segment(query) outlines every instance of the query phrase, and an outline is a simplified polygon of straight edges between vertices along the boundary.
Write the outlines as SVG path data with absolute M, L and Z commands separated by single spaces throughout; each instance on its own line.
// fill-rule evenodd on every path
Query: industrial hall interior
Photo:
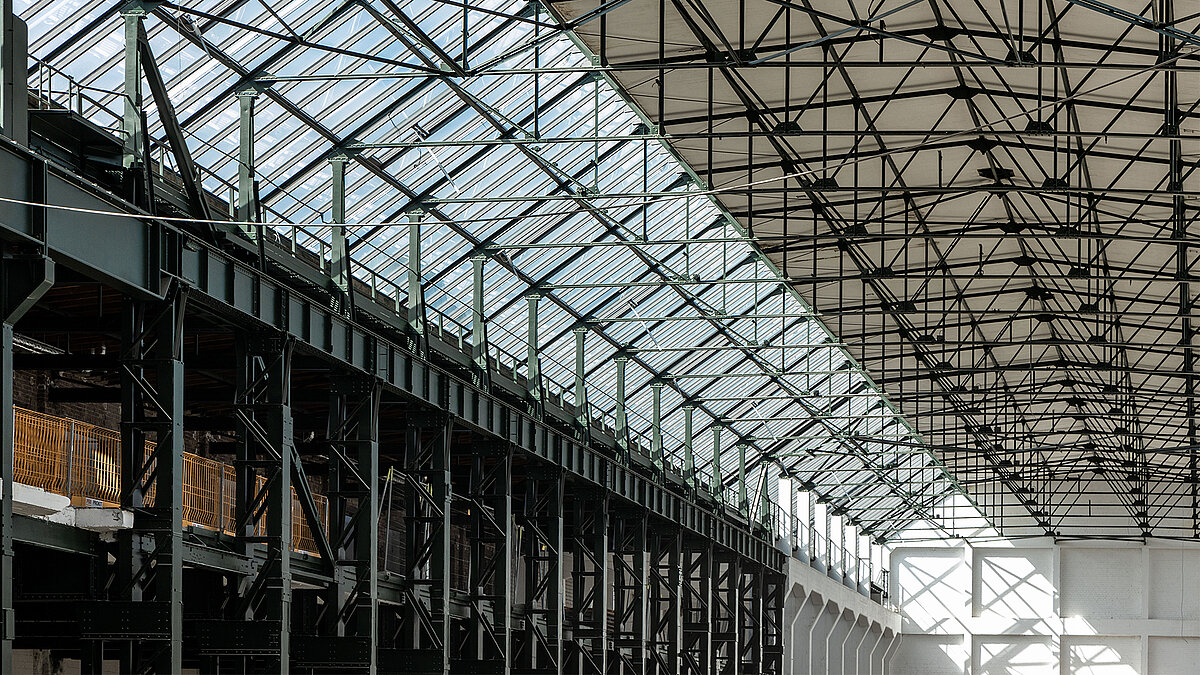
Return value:
M 1200 675 L 1200 297 L 1200 0 L 0 0 L 0 675 Z

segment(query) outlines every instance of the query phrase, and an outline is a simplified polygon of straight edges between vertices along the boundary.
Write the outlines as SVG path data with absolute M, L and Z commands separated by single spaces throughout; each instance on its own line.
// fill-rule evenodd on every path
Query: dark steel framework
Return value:
M 288 243 L 220 222 L 168 222 L 173 212 L 189 213 L 188 197 L 138 158 L 116 171 L 95 158 L 125 156 L 122 142 L 65 110 L 55 118 L 66 136 L 35 121 L 30 139 L 0 141 L 0 171 L 14 179 L 0 187 L 1 278 L 4 323 L 0 338 L 0 404 L 12 411 L 14 378 L 29 371 L 48 373 L 53 400 L 115 405 L 121 420 L 121 509 L 133 514 L 133 525 L 110 537 L 13 513 L 13 417 L 5 415 L 0 466 L 6 484 L 0 517 L 0 670 L 12 672 L 12 649 L 45 649 L 80 660 L 84 672 L 102 672 L 104 662 L 118 661 L 122 672 L 170 673 L 197 667 L 209 672 L 612 673 L 676 672 L 682 628 L 668 609 L 715 570 L 685 579 L 672 569 L 683 547 L 703 545 L 736 561 L 745 584 L 784 586 L 786 558 L 773 532 L 649 461 L 633 461 L 608 430 L 592 421 L 583 435 L 569 406 L 529 407 L 523 380 L 508 372 L 475 373 L 470 345 L 453 344 L 363 283 L 342 290 L 334 269 L 293 253 Z M 231 507 L 224 533 L 184 523 L 184 451 L 228 458 L 234 469 L 215 508 Z M 736 608 L 748 626 L 778 622 L 761 603 Z M 640 585 L 618 592 L 621 611 L 607 611 L 614 578 L 640 573 Z M 731 654 L 745 653 L 744 641 L 762 637 L 748 633 L 732 638 Z M 72 135 L 77 143 L 48 158 L 42 152 Z M 311 553 L 295 553 L 301 532 L 310 539 Z M 317 494 L 329 498 L 323 514 Z
M 651 112 L 617 76 L 622 68 L 581 41 L 631 8 L 602 3 L 566 20 L 567 3 L 432 3 L 402 7 L 388 0 L 297 6 L 283 12 L 239 2 L 142 3 L 114 6 L 95 0 L 72 10 L 72 32 L 43 31 L 36 5 L 24 9 L 32 23 L 30 80 L 52 108 L 71 108 L 123 135 L 122 162 L 177 173 L 178 217 L 227 209 L 245 235 L 263 246 L 281 235 L 293 250 L 326 258 L 343 306 L 354 303 L 348 287 L 361 281 L 412 310 L 408 324 L 413 340 L 434 329 L 443 338 L 470 344 L 475 382 L 484 384 L 497 368 L 517 374 L 530 412 L 587 401 L 575 411 L 584 435 L 597 417 L 624 448 L 758 519 L 780 523 L 785 491 L 812 490 L 850 525 L 882 542 L 914 523 L 950 521 L 934 507 L 963 492 L 922 440 L 755 241 L 695 168 L 704 164 L 683 156 Z M 127 40 L 124 82 L 113 79 L 122 60 L 87 48 L 115 31 L 145 39 Z M 690 441 L 710 429 L 724 429 L 737 454 Z M 199 188 L 229 197 L 219 205 L 196 195 Z M 141 68 L 155 105 L 141 96 Z

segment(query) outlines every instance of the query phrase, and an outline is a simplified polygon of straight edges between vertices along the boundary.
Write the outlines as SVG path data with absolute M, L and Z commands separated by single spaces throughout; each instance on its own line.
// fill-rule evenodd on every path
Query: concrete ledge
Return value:
M 133 513 L 119 508 L 100 507 L 102 508 L 73 508 L 74 514 L 74 525 L 79 528 L 102 533 L 114 532 L 120 530 L 131 529 L 133 525 Z
M 18 483 L 14 483 L 13 492 L 13 510 L 14 514 L 30 516 L 45 516 L 56 513 L 70 506 L 70 498 L 50 492 L 39 488 Z M 3 486 L 0 482 L 0 494 L 2 494 Z

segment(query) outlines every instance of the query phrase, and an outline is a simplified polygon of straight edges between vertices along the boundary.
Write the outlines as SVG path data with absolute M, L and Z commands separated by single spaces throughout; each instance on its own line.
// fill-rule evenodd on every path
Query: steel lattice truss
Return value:
M 1169 1 L 1108 6 L 1089 0 L 993 3 L 929 1 L 822 3 L 751 0 L 739 5 L 671 0 L 618 7 L 584 36 L 641 108 L 655 112 L 659 130 L 712 187 L 724 190 L 720 198 L 937 450 L 938 454 L 1005 533 L 1196 536 L 1196 445 L 1193 329 L 1195 245 L 1187 230 L 1196 220 L 1197 110 L 1197 15 Z M 575 1 L 562 9 L 566 17 L 582 16 L 593 6 Z
M 330 241 L 330 159 L 349 158 L 346 217 L 358 276 L 400 285 L 409 268 L 403 246 L 414 209 L 424 221 L 423 283 L 429 307 L 450 332 L 470 332 L 472 256 L 487 255 L 488 336 L 492 355 L 504 364 L 525 351 L 525 295 L 541 295 L 540 370 L 560 397 L 574 379 L 574 328 L 588 327 L 587 382 L 590 403 L 604 416 L 614 413 L 614 355 L 627 355 L 632 433 L 649 439 L 652 383 L 661 383 L 665 449 L 679 463 L 685 405 L 694 406 L 696 459 L 702 476 L 712 477 L 712 428 L 722 428 L 722 480 L 731 489 L 738 441 L 748 450 L 749 484 L 778 499 L 780 468 L 881 540 L 916 521 L 939 520 L 933 507 L 963 487 L 1005 533 L 1195 536 L 1195 477 L 1189 224 L 1194 218 L 1196 143 L 1185 121 L 1196 109 L 1195 16 L 1175 19 L 1169 2 L 1114 10 L 1089 1 L 986 4 L 932 0 L 811 6 L 780 1 L 486 2 L 364 0 L 333 3 L 222 1 L 144 4 L 150 45 L 207 190 L 223 196 L 238 176 L 238 94 L 255 97 L 256 166 L 264 215 L 316 251 Z M 17 3 L 30 28 L 31 85 L 114 131 L 122 125 L 122 6 L 96 0 Z M 152 155 L 166 140 L 153 106 L 147 106 Z

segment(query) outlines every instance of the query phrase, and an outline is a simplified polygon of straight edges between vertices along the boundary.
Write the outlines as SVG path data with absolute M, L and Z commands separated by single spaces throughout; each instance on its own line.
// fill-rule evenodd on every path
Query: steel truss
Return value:
M 846 404 L 854 379 L 865 383 L 868 397 L 896 416 L 867 375 L 828 334 L 764 253 L 796 232 L 762 242 L 739 226 L 745 211 L 703 192 L 728 173 L 706 170 L 671 144 L 684 143 L 791 141 L 812 133 L 792 128 L 685 129 L 689 119 L 664 119 L 644 104 L 630 112 L 621 97 L 642 103 L 623 88 L 623 73 L 732 72 L 747 63 L 672 56 L 620 60 L 590 41 L 597 28 L 611 29 L 624 8 L 594 5 L 568 21 L 562 13 L 582 3 L 535 4 L 501 10 L 467 6 L 451 29 L 388 0 L 370 3 L 338 2 L 322 18 L 267 12 L 259 22 L 232 19 L 230 7 L 134 4 L 123 14 L 127 32 L 146 32 L 145 48 L 126 50 L 126 68 L 145 67 L 159 119 L 143 123 L 118 99 L 98 94 L 97 108 L 119 107 L 128 144 L 122 160 L 145 174 L 155 148 L 187 166 L 186 143 L 201 141 L 211 117 L 236 106 L 238 156 L 214 160 L 219 165 L 180 173 L 185 195 L 174 207 L 181 213 L 196 211 L 195 176 L 231 191 L 228 205 L 237 219 L 253 223 L 232 229 L 255 243 L 261 258 L 274 235 L 261 221 L 321 220 L 336 227 L 293 227 L 290 248 L 328 250 L 341 313 L 353 314 L 353 278 L 371 279 L 372 292 L 388 292 L 409 322 L 409 348 L 424 345 L 423 334 L 445 320 L 462 322 L 465 312 L 433 316 L 448 306 L 470 306 L 475 385 L 487 383 L 491 368 L 525 366 L 528 412 L 541 414 L 554 390 L 539 374 L 558 370 L 572 331 L 585 326 L 593 337 L 587 379 L 609 379 L 595 365 L 627 356 L 630 404 L 618 437 L 658 435 L 655 462 L 673 468 L 679 461 L 680 414 L 686 402 L 701 428 L 727 424 L 748 446 L 749 479 L 778 465 L 811 479 L 811 489 L 831 498 L 839 496 L 832 469 L 860 471 L 864 480 L 855 498 L 859 520 L 888 535 L 911 522 L 935 516 L 917 485 L 927 475 L 944 475 L 941 465 L 918 447 L 896 454 L 915 478 L 897 480 L 854 456 L 869 449 L 844 433 L 855 417 L 823 412 Z M 795 426 L 813 418 L 847 459 L 832 462 L 781 461 L 770 419 Z M 220 72 L 231 81 L 209 97 L 178 93 L 170 80 L 153 85 L 154 61 L 194 50 L 199 55 L 195 70 Z M 520 181 L 544 187 L 510 194 L 462 194 L 459 180 L 478 181 L 472 172 L 511 150 L 519 160 Z M 284 172 L 263 169 L 254 139 L 283 123 L 292 141 L 307 133 L 319 143 L 304 148 Z M 383 31 L 404 56 L 382 59 L 373 49 L 328 45 L 319 36 L 345 28 L 353 18 Z M 363 112 L 347 121 L 330 120 L 295 88 L 311 82 L 344 87 Z M 415 139 L 390 121 L 420 96 L 443 91 L 446 115 L 414 127 Z M 99 25 L 118 10 L 96 8 L 102 18 L 59 43 L 34 67 L 37 72 L 97 37 Z M 681 316 L 697 326 L 669 357 L 649 350 L 656 333 L 672 333 Z M 515 281 L 498 302 L 481 306 L 484 263 Z M 604 249 L 620 249 L 617 280 L 598 283 L 583 277 Z M 215 38 L 217 26 L 261 46 L 253 63 L 241 63 L 234 44 Z M 594 128 L 548 129 L 566 104 L 579 106 Z M 334 55 L 389 68 L 390 72 L 326 72 Z M 577 245 L 559 246 L 559 235 L 525 229 L 535 223 L 589 233 Z M 691 349 L 720 348 L 719 370 L 693 369 Z M 405 174 L 417 155 L 442 167 L 431 182 Z M 576 417 L 615 413 L 616 403 L 594 397 Z M 606 167 L 629 167 L 637 154 L 642 168 L 621 171 L 618 191 L 606 190 Z M 648 289 L 640 301 L 662 311 L 645 311 L 626 304 L 624 289 Z M 484 206 L 502 210 L 480 223 L 455 218 Z M 651 386 L 662 401 L 658 422 L 643 410 Z M 307 25 L 301 40 L 258 24 Z M 695 456 L 695 477 L 713 476 L 707 451 Z M 498 90 L 518 107 L 502 114 L 488 103 Z M 270 72 L 293 60 L 312 64 L 297 75 Z M 529 331 L 507 329 L 518 324 L 522 297 L 528 301 Z M 797 61 L 765 60 L 763 70 L 801 68 Z M 786 183 L 760 186 L 764 196 L 797 191 Z M 441 138 L 462 122 L 472 127 L 468 138 Z M 126 77 L 135 103 L 142 103 L 139 77 Z M 915 440 L 914 429 L 898 421 L 897 438 Z M 468 263 L 476 269 L 472 284 L 456 272 Z M 538 311 L 555 331 L 537 331 Z M 746 375 L 729 398 L 727 380 Z M 597 302 L 583 299 L 604 288 L 613 289 Z M 632 337 L 624 324 L 646 327 L 645 334 Z M 814 333 L 813 341 L 787 339 L 797 332 Z M 619 118 L 630 122 L 610 130 L 604 120 Z M 446 296 L 426 304 L 424 293 L 434 291 Z M 572 325 L 564 330 L 555 317 L 566 314 Z M 328 188 L 331 221 L 322 211 Z M 568 249 L 542 255 L 541 245 Z M 512 358 L 527 349 L 541 358 Z M 614 101 L 629 115 L 612 116 Z M 748 193 L 724 184 L 730 196 Z M 693 270 L 692 259 L 711 262 Z

